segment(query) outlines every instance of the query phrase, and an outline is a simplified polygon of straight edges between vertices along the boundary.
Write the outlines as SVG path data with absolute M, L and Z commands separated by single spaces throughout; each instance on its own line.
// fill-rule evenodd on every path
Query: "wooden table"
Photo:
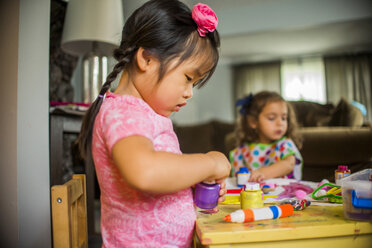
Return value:
M 240 205 L 220 205 L 218 213 L 213 215 L 201 213 L 198 209 L 198 214 L 196 225 L 195 246 L 198 247 L 268 247 L 303 248 L 307 247 L 312 248 L 318 248 L 325 247 L 330 248 L 335 247 L 339 248 L 344 247 L 372 247 L 372 223 L 352 221 L 344 219 L 343 208 L 339 206 L 335 207 L 331 206 L 310 206 L 301 211 L 295 211 L 291 217 L 286 217 L 281 219 L 265 220 L 248 223 L 229 223 L 222 220 L 224 216 L 240 208 Z

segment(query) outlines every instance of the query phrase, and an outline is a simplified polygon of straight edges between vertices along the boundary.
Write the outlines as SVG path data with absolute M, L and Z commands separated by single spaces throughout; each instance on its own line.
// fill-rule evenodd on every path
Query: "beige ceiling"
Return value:
M 224 59 L 233 63 L 265 61 L 271 60 L 318 55 L 347 54 L 351 54 L 363 51 L 372 51 L 372 19 L 363 19 L 359 20 L 339 23 L 334 23 L 317 26 L 298 29 L 286 29 L 264 32 L 259 32 L 237 36 L 222 38 L 221 54 Z
M 201 2 L 208 4 L 215 10 L 220 22 L 218 29 L 221 36 L 221 60 L 230 63 L 257 62 L 304 56 L 347 53 L 354 53 L 364 51 L 372 51 L 372 1 L 367 0 L 263 0 L 205 0 Z M 191 0 L 182 1 L 191 7 L 199 1 Z

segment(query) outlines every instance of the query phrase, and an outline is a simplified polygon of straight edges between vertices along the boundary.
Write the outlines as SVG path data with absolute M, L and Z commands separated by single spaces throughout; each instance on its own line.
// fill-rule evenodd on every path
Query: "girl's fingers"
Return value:
M 211 213 L 217 213 L 219 211 L 218 208 L 219 207 L 217 207 L 213 208 L 210 212 Z
M 219 196 L 218 202 L 222 202 L 225 201 L 225 196 L 221 196 L 220 198 Z
M 221 186 L 221 188 L 224 188 L 226 185 L 225 179 L 216 179 L 216 183 L 219 183 Z
M 256 182 L 257 178 L 253 175 L 252 174 L 249 180 L 251 182 Z
M 220 189 L 219 194 L 221 196 L 225 195 L 227 191 L 226 189 Z

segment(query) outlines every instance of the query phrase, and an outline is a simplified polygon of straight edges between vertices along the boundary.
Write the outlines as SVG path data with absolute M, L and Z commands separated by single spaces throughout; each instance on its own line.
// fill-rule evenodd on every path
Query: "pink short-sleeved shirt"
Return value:
M 172 194 L 151 194 L 138 191 L 128 186 L 121 176 L 112 159 L 111 152 L 116 142 L 123 138 L 135 135 L 143 136 L 152 141 L 155 150 L 181 154 L 177 137 L 174 132 L 171 120 L 154 112 L 149 105 L 142 100 L 132 96 L 108 93 L 101 106 L 99 113 L 96 118 L 93 133 L 92 152 L 101 193 L 101 230 L 104 247 L 190 247 L 192 238 L 194 225 L 196 217 L 191 188 L 186 189 Z

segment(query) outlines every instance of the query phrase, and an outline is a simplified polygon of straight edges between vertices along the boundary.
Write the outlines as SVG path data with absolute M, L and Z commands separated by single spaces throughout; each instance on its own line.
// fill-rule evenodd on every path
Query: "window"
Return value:
M 306 101 L 311 101 L 324 104 L 326 101 L 326 93 L 324 75 L 324 66 L 323 61 L 321 57 L 312 57 L 314 58 L 309 58 L 290 60 L 286 60 L 282 62 L 281 69 L 281 87 L 282 95 L 286 100 L 293 101 L 303 100 Z

